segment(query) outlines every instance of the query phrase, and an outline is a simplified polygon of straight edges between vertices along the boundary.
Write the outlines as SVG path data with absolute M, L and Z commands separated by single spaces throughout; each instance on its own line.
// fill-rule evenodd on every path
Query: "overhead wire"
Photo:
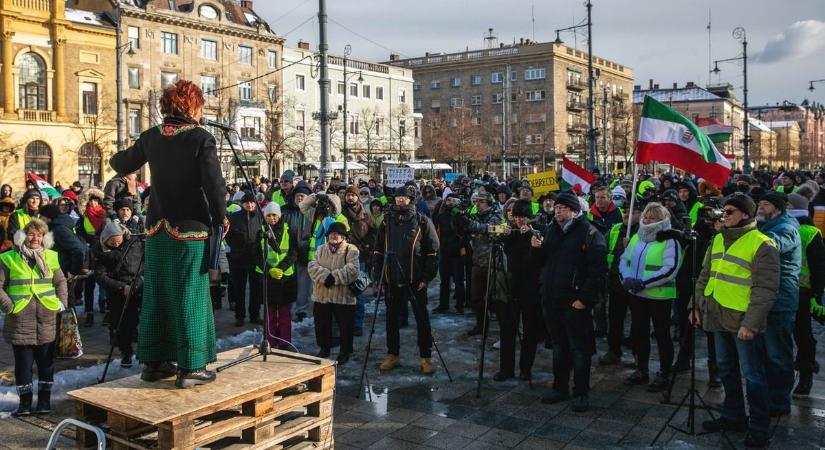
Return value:
M 405 58 L 409 57 L 404 54 L 377 42 L 351 29 L 339 22 L 332 18 L 329 18 L 328 20 L 338 26 L 362 39 L 363 39 L 394 54 L 397 54 Z

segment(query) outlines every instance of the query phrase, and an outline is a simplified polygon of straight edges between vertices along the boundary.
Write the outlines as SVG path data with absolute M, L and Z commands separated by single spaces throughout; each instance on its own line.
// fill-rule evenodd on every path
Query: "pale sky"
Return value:
M 594 54 L 631 67 L 634 71 L 636 84 L 647 86 L 650 77 L 663 87 L 693 81 L 704 86 L 708 81 L 708 15 L 710 7 L 712 60 L 741 56 L 741 44 L 730 36 L 737 25 L 746 28 L 748 43 L 749 104 L 754 105 L 772 104 L 786 100 L 800 103 L 805 97 L 825 104 L 825 83 L 816 84 L 814 93 L 807 90 L 809 80 L 825 78 L 825 0 L 593 0 L 593 40 Z M 426 52 L 454 52 L 483 47 L 483 33 L 493 27 L 501 42 L 511 43 L 521 37 L 533 39 L 532 8 L 535 18 L 535 39 L 542 42 L 555 40 L 554 30 L 579 23 L 587 13 L 582 0 L 328 0 L 330 52 L 342 54 L 345 44 L 352 44 L 352 57 L 375 61 L 387 61 L 391 49 L 405 57 L 421 56 Z M 318 45 L 317 0 L 255 0 L 255 9 L 280 36 L 286 34 L 287 45 L 294 46 L 300 38 L 309 42 L 314 50 Z M 720 63 L 721 74 L 711 76 L 711 83 L 730 82 L 741 101 L 743 81 L 741 63 Z M 574 36 L 569 33 L 561 37 L 569 46 L 574 44 Z M 584 34 L 578 36 L 578 47 L 587 49 Z

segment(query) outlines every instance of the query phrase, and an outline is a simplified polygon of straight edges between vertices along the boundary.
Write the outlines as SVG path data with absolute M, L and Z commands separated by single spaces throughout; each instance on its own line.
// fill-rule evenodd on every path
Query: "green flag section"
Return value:
M 38 189 L 46 193 L 49 197 L 54 198 L 60 197 L 61 194 L 51 185 L 44 179 L 35 174 L 32 170 L 27 173 L 27 178 L 35 182 Z
M 693 122 L 666 105 L 647 95 L 644 100 L 639 131 L 636 162 L 640 164 L 656 161 L 672 165 L 682 170 L 695 174 L 720 187 L 725 185 L 730 174 L 731 165 L 727 159 L 722 156 L 713 143 Z
M 696 125 L 700 127 L 700 130 L 704 133 L 715 143 L 721 143 L 729 141 L 734 130 L 734 126 L 729 126 L 722 124 L 716 117 L 700 118 L 702 117 L 696 119 Z

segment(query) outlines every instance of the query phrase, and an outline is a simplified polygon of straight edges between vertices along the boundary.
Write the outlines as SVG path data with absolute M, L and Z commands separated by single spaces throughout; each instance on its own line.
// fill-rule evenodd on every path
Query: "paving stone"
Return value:
M 416 443 L 420 443 L 425 441 L 436 435 L 437 431 L 413 425 L 408 425 L 390 434 L 390 437 Z
M 478 441 L 493 443 L 503 447 L 511 448 L 516 446 L 524 440 L 527 436 L 523 434 L 493 428 L 486 433 L 479 437 Z

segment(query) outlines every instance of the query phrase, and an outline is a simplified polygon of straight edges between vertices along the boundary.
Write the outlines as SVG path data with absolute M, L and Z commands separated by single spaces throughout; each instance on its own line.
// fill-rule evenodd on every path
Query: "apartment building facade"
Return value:
M 805 100 L 799 104 L 786 101 L 778 104 L 750 108 L 750 115 L 764 121 L 781 123 L 788 121 L 796 121 L 799 127 L 799 138 L 798 159 L 791 162 L 788 167 L 811 170 L 821 168 L 825 163 L 825 105 Z

